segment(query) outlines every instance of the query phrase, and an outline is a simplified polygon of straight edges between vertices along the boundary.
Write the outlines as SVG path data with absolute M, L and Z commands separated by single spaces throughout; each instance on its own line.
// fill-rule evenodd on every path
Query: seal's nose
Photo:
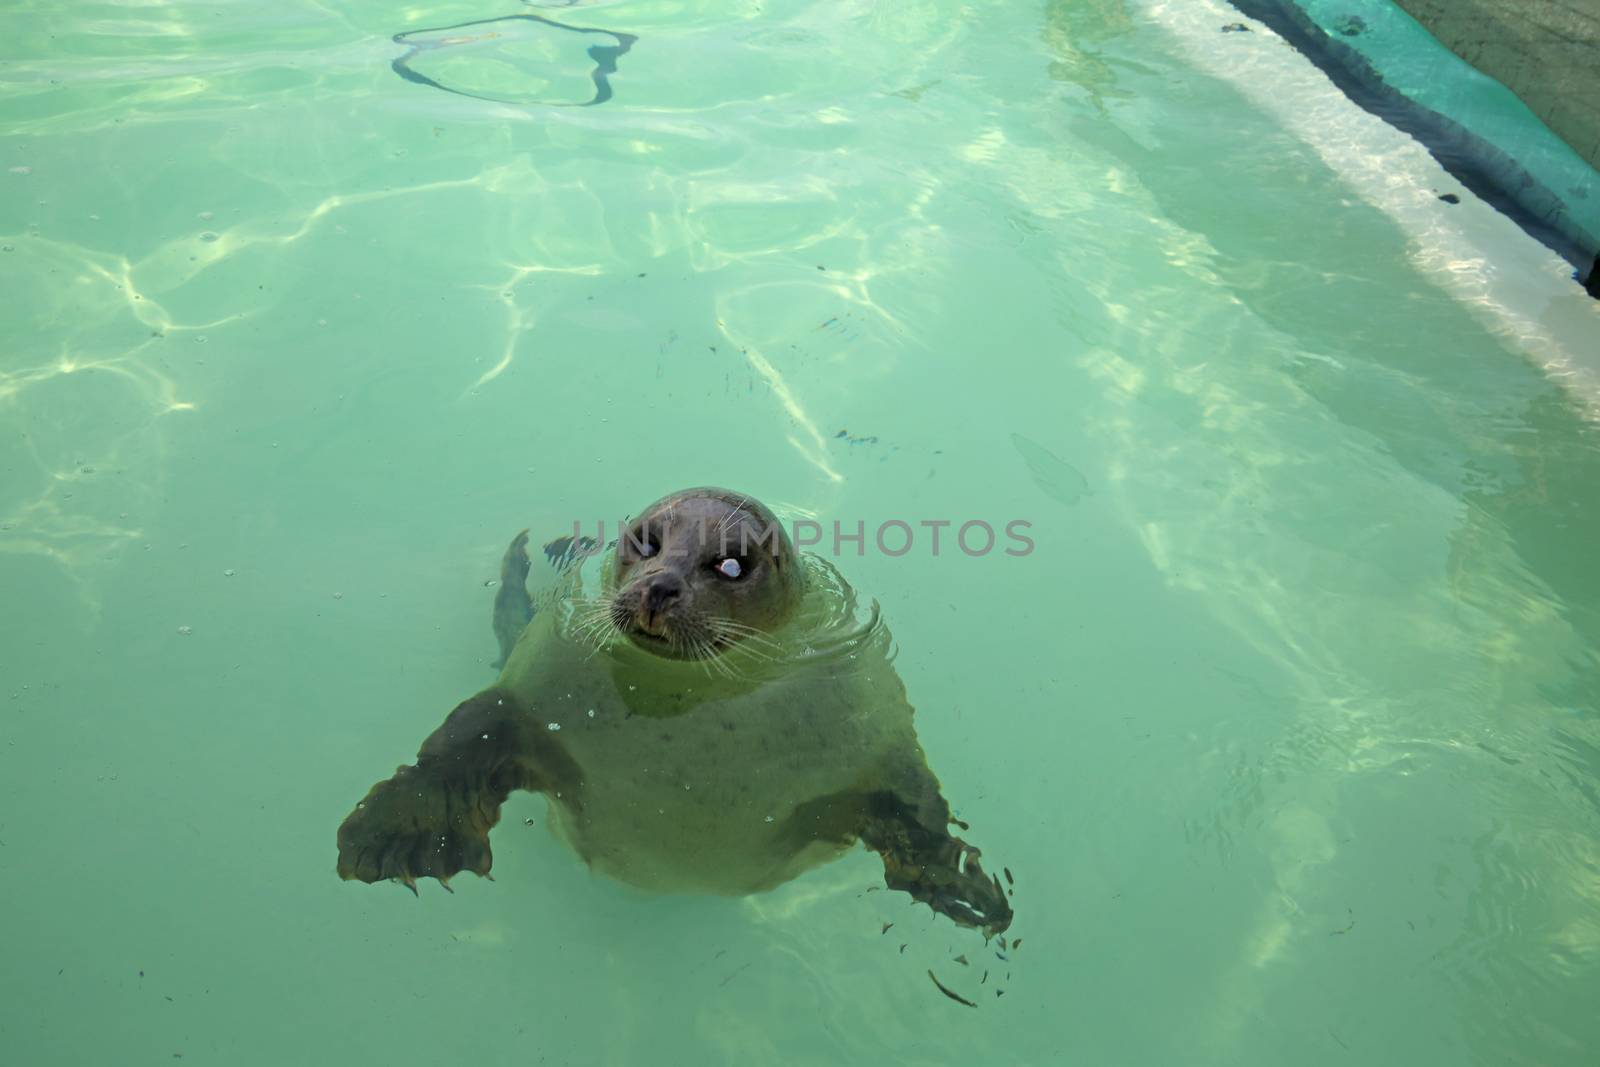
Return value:
M 670 573 L 663 573 L 650 578 L 642 590 L 640 610 L 641 622 L 647 630 L 654 632 L 658 629 L 661 613 L 682 595 L 684 584 L 680 576 Z

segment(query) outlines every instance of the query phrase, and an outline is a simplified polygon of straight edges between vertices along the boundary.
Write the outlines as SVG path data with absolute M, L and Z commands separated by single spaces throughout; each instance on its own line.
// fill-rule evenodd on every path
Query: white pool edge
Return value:
M 1516 349 L 1569 392 L 1584 416 L 1600 422 L 1600 305 L 1573 280 L 1572 266 L 1467 190 L 1435 160 L 1421 143 L 1350 101 L 1314 64 L 1268 28 L 1218 0 L 1137 0 L 1150 22 L 1169 35 L 1183 59 L 1207 74 L 1227 82 L 1314 151 L 1362 199 L 1391 218 L 1408 237 L 1411 264 L 1462 305 L 1494 335 Z M 1443 211 L 1437 197 L 1446 191 L 1458 194 L 1462 202 Z M 1254 32 L 1222 34 L 1221 26 L 1243 22 Z

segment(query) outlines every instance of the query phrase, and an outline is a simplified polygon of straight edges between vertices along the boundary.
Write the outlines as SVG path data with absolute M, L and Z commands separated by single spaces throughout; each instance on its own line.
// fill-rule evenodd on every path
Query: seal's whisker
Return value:
M 774 652 L 751 646 L 733 636 L 719 633 L 714 637 L 723 656 L 744 656 L 762 662 L 773 662 L 780 658 Z
M 746 633 L 757 634 L 765 636 L 767 632 L 761 628 L 723 616 L 709 617 L 707 622 L 713 622 Z
M 594 631 L 616 628 L 616 621 L 608 613 L 602 612 L 596 613 L 574 620 L 574 627 Z
M 605 615 L 599 615 L 587 618 L 575 623 L 572 628 L 573 635 L 585 642 L 604 642 L 616 633 L 616 628 L 609 616 Z
M 717 653 L 709 641 L 703 640 L 705 651 L 702 661 L 724 677 L 730 680 L 738 679 L 743 677 L 725 657 Z
M 575 643 L 580 645 L 589 647 L 591 656 L 609 646 L 610 642 L 603 637 L 595 636 L 576 635 L 578 639 Z
M 718 664 L 713 657 L 705 655 L 702 648 L 697 647 L 692 650 L 694 660 L 708 679 L 712 678 L 712 672 L 718 668 Z
M 608 619 L 599 618 L 585 621 L 574 626 L 574 631 L 584 636 L 597 638 L 603 636 L 609 630 L 613 629 Z
M 625 630 L 631 613 L 629 609 L 617 600 L 611 600 L 608 611 L 608 616 L 614 628 L 619 631 Z
M 720 671 L 726 677 L 730 679 L 742 677 L 733 663 L 728 660 L 716 646 L 713 640 L 707 638 L 706 643 L 708 651 L 708 658 Z
M 685 630 L 684 642 L 689 655 L 699 661 L 708 676 L 712 670 L 724 677 L 732 679 L 740 676 L 734 667 L 725 660 L 714 629 L 714 619 L 696 618 L 688 623 Z
M 585 632 L 581 631 L 575 631 L 575 636 L 580 644 L 588 644 L 592 646 L 588 655 L 583 658 L 586 662 L 621 639 L 622 635 L 617 629 L 602 624 L 599 628 Z
M 758 628 L 726 619 L 708 619 L 709 623 L 721 637 L 738 637 L 741 643 L 748 642 L 757 644 L 774 652 L 781 652 L 782 646 L 765 632 Z
M 736 507 L 724 517 L 717 527 L 717 531 L 720 533 L 726 530 L 729 524 L 740 515 L 748 502 L 748 498 L 741 498 Z
M 616 621 L 607 609 L 595 609 L 576 618 L 574 624 L 576 628 L 587 630 L 610 628 L 615 629 Z
M 572 617 L 575 622 L 586 623 L 596 619 L 608 617 L 609 613 L 604 607 L 587 607 L 573 611 Z
M 594 598 L 592 599 L 573 599 L 566 601 L 573 616 L 585 617 L 606 611 L 611 603 L 611 598 Z
M 675 635 L 674 647 L 689 658 L 702 661 L 703 667 L 705 659 L 704 640 L 696 625 L 692 621 L 685 623 Z
M 767 653 L 751 648 L 742 644 L 732 644 L 724 647 L 722 655 L 726 657 L 739 656 L 747 657 L 761 663 L 770 663 L 778 661 L 776 657 Z
M 669 647 L 682 659 L 686 659 L 696 663 L 709 680 L 710 674 L 710 661 L 702 654 L 697 636 L 691 632 L 681 632 L 674 630 L 668 634 Z
M 782 646 L 776 642 L 761 635 L 744 633 L 734 630 L 718 630 L 718 636 L 732 641 L 736 639 L 738 643 L 750 647 L 758 648 L 769 653 L 778 653 L 782 652 Z
M 620 636 L 622 621 L 610 600 L 598 600 L 575 612 L 570 628 L 570 633 L 575 641 L 593 646 L 592 654 L 607 646 Z
M 571 613 L 571 618 L 575 625 L 586 625 L 596 620 L 609 620 L 611 604 L 609 600 L 590 603 L 574 602 Z
M 610 646 L 611 642 L 603 637 L 585 637 L 579 634 L 579 638 L 575 643 L 581 646 L 587 646 L 591 654 L 596 653 Z

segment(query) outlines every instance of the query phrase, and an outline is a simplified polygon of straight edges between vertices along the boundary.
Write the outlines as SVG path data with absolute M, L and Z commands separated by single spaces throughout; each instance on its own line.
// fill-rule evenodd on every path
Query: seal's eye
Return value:
M 656 554 L 658 547 L 648 528 L 642 527 L 635 530 L 630 530 L 623 536 L 623 540 L 628 548 L 642 558 L 647 558 Z
M 738 560 L 731 558 L 725 558 L 715 565 L 715 570 L 726 578 L 737 579 L 742 575 L 742 567 Z

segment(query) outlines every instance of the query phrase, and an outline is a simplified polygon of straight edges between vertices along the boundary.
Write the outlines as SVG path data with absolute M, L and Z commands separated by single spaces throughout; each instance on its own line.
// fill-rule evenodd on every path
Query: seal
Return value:
M 948 831 L 955 821 L 917 738 L 904 685 L 892 665 L 893 642 L 875 601 L 864 604 L 830 562 L 798 553 L 772 512 L 749 495 L 702 487 L 664 497 L 627 525 L 612 547 L 579 557 L 562 575 L 557 593 L 535 605 L 527 590 L 526 531 L 507 548 L 493 618 L 504 664 L 495 683 L 459 705 L 422 744 L 416 760 L 374 786 L 337 829 L 337 873 L 346 880 L 415 882 L 431 876 L 444 884 L 463 869 L 487 877 L 493 860 L 488 836 L 509 793 L 521 789 L 545 795 L 553 830 L 594 870 L 640 888 L 664 892 L 741 895 L 766 891 L 862 843 L 882 857 L 886 885 L 989 937 L 1008 929 L 1013 909 L 997 878 L 983 872 L 979 850 Z

